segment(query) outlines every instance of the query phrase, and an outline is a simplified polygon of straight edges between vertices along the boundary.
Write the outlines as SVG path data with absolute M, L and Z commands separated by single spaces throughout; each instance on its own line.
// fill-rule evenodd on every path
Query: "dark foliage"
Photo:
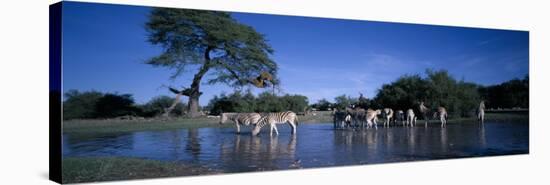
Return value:
M 207 107 L 210 111 L 210 113 L 216 115 L 222 112 L 277 112 L 290 110 L 298 113 L 306 111 L 308 107 L 308 102 L 307 97 L 300 95 L 291 95 L 277 96 L 272 94 L 268 92 L 261 93 L 256 97 L 249 91 L 243 94 L 241 91 L 236 91 L 230 95 L 222 94 L 211 99 Z

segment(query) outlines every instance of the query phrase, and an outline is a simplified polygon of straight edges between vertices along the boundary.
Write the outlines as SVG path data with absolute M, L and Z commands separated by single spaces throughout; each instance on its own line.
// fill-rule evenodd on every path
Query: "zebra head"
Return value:
M 267 116 L 262 116 L 255 125 L 251 132 L 252 134 L 252 136 L 254 136 L 258 135 L 261 129 L 267 122 L 266 123 L 267 119 Z
M 254 136 L 258 135 L 261 129 L 261 128 L 257 123 L 256 126 L 255 125 L 251 132 L 252 134 L 252 136 Z

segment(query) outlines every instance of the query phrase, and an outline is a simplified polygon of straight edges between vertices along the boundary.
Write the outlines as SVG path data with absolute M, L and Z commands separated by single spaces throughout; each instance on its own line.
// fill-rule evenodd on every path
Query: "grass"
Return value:
M 103 181 L 124 180 L 150 178 L 197 175 L 214 174 L 220 174 L 221 172 L 210 169 L 204 167 L 187 165 L 175 162 L 167 162 L 134 158 L 108 157 L 76 157 L 72 158 L 65 158 L 62 162 L 62 183 L 73 183 L 88 182 Z
M 180 118 L 168 120 L 85 120 L 72 120 L 64 121 L 63 126 L 63 133 L 75 134 L 98 133 L 128 132 L 141 131 L 161 130 L 182 129 L 194 128 L 215 127 L 233 127 L 234 124 L 229 121 L 225 124 L 222 125 L 218 124 L 219 118 L 212 118 L 202 117 L 200 118 Z M 529 119 L 528 112 L 524 112 L 520 113 L 486 113 L 486 121 L 509 122 L 528 122 Z M 319 112 L 315 115 L 299 116 L 299 123 L 332 123 L 332 116 L 328 110 L 324 112 Z M 476 118 L 453 118 L 451 117 L 448 122 L 453 123 L 459 122 L 464 123 L 477 123 Z M 439 122 L 436 120 L 431 120 L 430 123 L 434 123 Z M 418 120 L 418 123 L 422 123 L 422 120 Z
M 485 116 L 485 122 L 527 122 L 529 121 L 529 117 L 528 112 L 523 112 L 525 113 L 486 113 Z M 447 123 L 454 123 L 458 122 L 467 124 L 468 123 L 478 123 L 477 117 L 471 117 L 467 118 L 450 118 Z M 432 121 L 440 123 L 439 122 L 438 120 L 433 120 Z M 421 123 L 420 120 L 419 123 Z
M 124 132 L 129 132 L 151 130 L 165 130 L 187 128 L 218 127 L 227 127 L 232 125 L 227 123 L 222 125 L 219 124 L 219 119 L 215 118 L 205 118 L 182 118 L 167 120 L 67 120 L 63 122 L 63 133 L 101 133 Z

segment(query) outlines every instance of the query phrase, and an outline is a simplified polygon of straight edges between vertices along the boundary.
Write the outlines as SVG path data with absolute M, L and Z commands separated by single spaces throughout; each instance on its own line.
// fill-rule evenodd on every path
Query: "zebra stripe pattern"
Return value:
M 276 124 L 281 124 L 288 123 L 292 128 L 292 134 L 296 134 L 296 126 L 298 123 L 297 114 L 291 111 L 287 111 L 285 112 L 268 113 L 264 115 L 263 115 L 256 125 L 252 131 L 252 135 L 258 135 L 260 131 L 263 126 L 268 125 L 270 126 L 270 135 L 274 134 L 273 133 L 273 129 L 275 131 L 278 136 L 278 131 L 276 127 Z
M 237 133 L 240 133 L 240 125 L 248 126 L 252 124 L 256 124 L 260 119 L 261 115 L 257 113 L 222 113 L 220 116 L 220 124 L 222 124 L 229 120 L 233 121 L 236 125 Z

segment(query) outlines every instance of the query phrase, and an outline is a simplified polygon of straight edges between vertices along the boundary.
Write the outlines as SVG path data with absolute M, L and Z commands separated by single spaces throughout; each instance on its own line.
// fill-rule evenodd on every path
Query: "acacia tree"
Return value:
M 188 112 L 191 117 L 198 117 L 200 86 L 204 76 L 208 73 L 211 78 L 207 80 L 207 84 L 224 83 L 233 87 L 243 86 L 251 83 L 259 87 L 273 86 L 278 84 L 278 79 L 276 78 L 277 66 L 275 62 L 269 58 L 273 51 L 262 34 L 258 33 L 251 27 L 240 23 L 233 19 L 229 13 L 213 11 L 192 10 L 161 8 L 154 8 L 149 16 L 149 20 L 146 24 L 146 29 L 148 33 L 148 41 L 155 45 L 159 45 L 164 49 L 161 54 L 148 60 L 147 64 L 159 67 L 165 67 L 175 70 L 171 77 L 173 79 L 181 75 L 191 66 L 197 66 L 198 70 L 194 75 L 190 86 L 174 92 L 178 95 L 189 96 L 188 107 Z M 269 85 L 262 80 L 265 74 L 269 74 Z

